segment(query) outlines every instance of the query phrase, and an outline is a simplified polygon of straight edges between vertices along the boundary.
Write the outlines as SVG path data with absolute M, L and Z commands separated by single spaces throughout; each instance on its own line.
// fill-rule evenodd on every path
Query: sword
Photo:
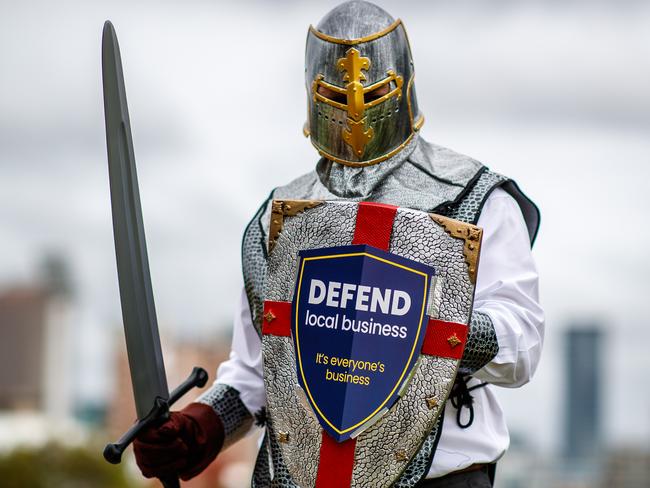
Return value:
M 168 388 L 159 335 L 150 275 L 132 139 L 119 47 L 115 31 L 110 21 L 106 21 L 103 28 L 102 47 L 102 72 L 107 146 L 113 226 L 122 315 L 134 398 L 138 420 L 117 442 L 106 446 L 103 455 L 108 462 L 118 464 L 126 447 L 147 427 L 168 418 L 170 406 L 195 386 L 203 387 L 209 378 L 205 370 L 195 367 L 189 377 L 170 394 Z M 175 476 L 161 481 L 166 488 L 180 487 L 179 479 Z

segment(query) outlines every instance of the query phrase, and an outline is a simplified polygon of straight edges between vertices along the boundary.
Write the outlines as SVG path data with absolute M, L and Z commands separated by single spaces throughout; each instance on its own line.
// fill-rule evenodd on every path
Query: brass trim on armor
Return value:
M 476 285 L 476 280 L 483 230 L 471 224 L 441 216 L 436 214 L 430 214 L 431 218 L 437 223 L 443 227 L 448 234 L 455 238 L 463 239 L 465 244 L 464 247 L 464 254 L 466 262 L 468 265 L 468 272 L 472 283 Z
M 411 124 L 411 130 L 414 131 L 415 129 L 414 117 L 411 104 L 411 88 L 413 84 L 415 74 L 413 73 L 407 84 L 407 89 L 406 98 L 408 111 L 409 115 L 409 119 Z
M 343 131 L 342 135 L 345 142 L 352 147 L 357 156 L 362 157 L 365 147 L 374 135 L 374 130 L 371 126 L 366 129 L 366 123 L 367 119 L 365 117 L 358 122 L 348 117 L 347 124 L 348 128 Z
M 419 131 L 424 123 L 424 116 L 420 114 L 420 118 L 415 122 L 414 115 L 412 110 L 411 101 L 411 87 L 414 82 L 415 73 L 413 73 L 407 84 L 407 91 L 406 96 L 407 106 L 409 114 L 409 118 L 411 123 L 411 127 L 413 132 Z
M 400 462 L 404 462 L 408 460 L 409 459 L 407 454 L 405 450 L 401 449 L 395 451 L 395 457 L 396 461 Z
M 404 148 L 412 139 L 416 132 L 412 132 L 404 142 L 391 151 L 377 158 L 371 160 L 358 162 L 350 161 L 339 158 L 328 153 L 317 146 L 312 139 L 311 142 L 318 151 L 321 156 L 329 160 L 346 166 L 357 167 L 363 167 L 377 164 L 390 158 Z
M 387 70 L 387 77 L 375 83 L 364 88 L 364 94 L 375 90 L 395 80 L 396 87 L 390 91 L 385 95 L 364 104 L 364 110 L 375 106 L 393 97 L 397 97 L 398 101 L 402 95 L 403 77 L 396 74 L 394 70 Z
M 433 409 L 439 405 L 439 401 L 437 397 L 436 396 L 432 396 L 425 399 L 427 406 L 430 410 Z
M 312 83 L 312 92 L 314 101 L 319 101 L 327 104 L 331 106 L 344 111 L 348 111 L 348 107 L 347 105 L 330 99 L 318 93 L 318 86 L 322 86 L 337 93 L 342 94 L 346 94 L 346 90 L 342 88 L 324 81 L 324 74 L 318 74 Z
M 302 131 L 304 137 L 309 137 L 311 133 L 309 126 L 309 123 L 306 121 L 303 126 Z
M 451 348 L 454 348 L 461 344 L 462 342 L 457 336 L 455 333 L 447 339 L 447 341 L 450 345 Z
M 312 92 L 317 98 L 322 99 L 326 103 L 330 102 L 337 103 L 332 106 L 346 110 L 346 105 L 339 103 L 333 101 L 319 94 L 317 90 L 318 85 L 323 86 L 333 91 L 342 95 L 346 95 L 347 93 L 346 89 L 342 87 L 328 83 L 329 82 L 323 81 L 325 76 L 321 73 L 317 75 L 312 84 Z
M 322 40 L 333 43 L 347 45 L 354 45 L 375 40 L 393 31 L 402 23 L 401 19 L 398 19 L 383 30 L 377 32 L 364 37 L 353 39 L 342 39 L 330 36 L 319 31 L 312 25 L 310 25 L 309 30 L 315 36 Z
M 304 210 L 316 207 L 323 203 L 322 201 L 314 200 L 273 200 L 271 208 L 271 221 L 269 229 L 269 234 L 268 249 L 269 253 L 272 251 L 284 225 L 284 218 L 287 216 L 294 216 L 304 211 Z
M 278 442 L 282 443 L 286 443 L 285 444 L 289 442 L 290 438 L 289 432 L 281 431 L 279 431 L 278 434 Z

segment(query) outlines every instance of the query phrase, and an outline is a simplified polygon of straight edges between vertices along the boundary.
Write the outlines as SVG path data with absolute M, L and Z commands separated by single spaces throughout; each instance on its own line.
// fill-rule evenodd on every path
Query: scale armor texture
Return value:
M 254 488 L 301 488 L 295 484 L 289 472 L 286 467 L 278 441 L 269 441 L 269 439 L 276 439 L 272 421 L 268 419 L 266 425 L 266 432 L 257 457 L 251 485 Z
M 447 209 L 440 209 L 434 213 L 439 213 L 451 218 L 474 224 L 477 223 L 486 195 L 493 188 L 508 180 L 503 176 L 485 169 L 480 174 L 478 179 L 464 198 L 457 204 L 452 206 Z
M 267 432 L 264 437 L 258 453 L 251 485 L 252 488 L 284 487 L 289 488 L 298 488 L 291 478 L 282 459 L 282 455 L 277 442 L 269 443 L 269 433 L 274 433 L 271 427 L 267 422 Z M 417 454 L 411 461 L 398 481 L 394 484 L 394 488 L 414 488 L 428 470 L 442 430 L 442 420 L 445 413 L 441 413 L 436 425 L 424 442 Z M 272 458 L 275 469 L 273 481 L 269 462 Z
M 223 424 L 225 437 L 224 447 L 228 446 L 243 436 L 249 430 L 253 423 L 253 418 L 241 400 L 239 392 L 235 389 L 227 385 L 223 384 L 215 383 L 212 387 L 203 393 L 196 401 L 211 406 L 220 418 Z
M 475 224 L 485 201 L 494 188 L 502 187 L 518 200 L 526 199 L 514 184 L 506 185 L 510 180 L 491 171 L 477 161 L 442 147 L 431 144 L 416 136 L 404 150 L 381 164 L 364 168 L 353 168 L 339 165 L 321 158 L 315 170 L 282 187 L 276 188 L 258 210 L 245 231 L 242 243 L 242 257 L 244 281 L 254 326 L 261 338 L 262 314 L 267 271 L 267 240 L 270 217 L 270 203 L 272 199 L 303 199 L 365 201 L 377 201 L 439 214 Z M 267 432 L 257 459 L 253 482 L 254 487 L 296 487 L 289 474 L 270 417 L 266 425 Z M 489 316 L 475 312 L 472 317 L 465 354 L 459 370 L 462 374 L 470 374 L 489 362 L 499 352 L 495 334 Z M 404 470 L 395 487 L 411 487 L 426 476 L 442 429 L 442 414 L 438 422 Z M 228 429 L 233 433 L 245 431 L 253 420 L 241 401 L 217 403 L 223 413 L 236 421 Z M 530 228 L 536 229 L 538 216 L 525 213 Z M 221 385 L 215 385 L 221 392 L 210 396 L 216 399 L 227 392 Z M 228 408 L 233 409 L 234 413 L 228 413 Z
M 252 321 L 258 334 L 261 338 L 261 329 L 264 297 L 263 296 L 267 272 L 267 259 L 268 255 L 266 238 L 263 230 L 262 217 L 270 203 L 272 197 L 269 197 L 258 210 L 253 218 L 248 225 L 245 231 L 242 242 L 242 268 L 245 288 L 252 316 Z
M 471 375 L 480 369 L 496 356 L 499 350 L 499 346 L 493 324 L 489 316 L 478 311 L 474 311 L 471 320 L 467 343 L 459 369 L 459 375 Z
M 433 458 L 434 453 L 441 435 L 444 415 L 444 408 L 440 414 L 437 423 L 425 440 L 417 454 L 409 463 L 399 479 L 393 486 L 396 488 L 414 488 L 420 480 L 425 476 L 429 469 Z

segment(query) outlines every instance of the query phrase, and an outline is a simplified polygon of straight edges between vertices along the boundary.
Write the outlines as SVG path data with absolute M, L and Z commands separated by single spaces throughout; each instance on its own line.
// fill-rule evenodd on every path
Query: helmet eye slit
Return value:
M 318 84 L 317 93 L 323 97 L 331 101 L 341 104 L 347 104 L 347 96 L 345 93 L 341 93 L 333 90 L 322 84 Z
M 367 103 L 378 99 L 388 94 L 394 87 L 394 83 L 391 79 L 390 81 L 369 92 L 364 94 L 364 102 Z

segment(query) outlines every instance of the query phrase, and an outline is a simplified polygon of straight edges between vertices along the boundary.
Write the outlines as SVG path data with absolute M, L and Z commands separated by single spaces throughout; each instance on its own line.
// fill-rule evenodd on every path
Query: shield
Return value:
M 297 486 L 327 486 L 322 473 L 347 470 L 351 487 L 389 487 L 397 481 L 435 427 L 454 382 L 468 333 L 481 240 L 481 230 L 472 225 L 424 212 L 378 204 L 337 201 L 272 201 L 270 214 L 268 268 L 265 286 L 262 330 L 262 350 L 267 401 L 267 429 L 271 438 L 269 456 L 280 459 L 287 470 L 276 473 L 281 477 L 289 476 Z
M 292 334 L 296 356 L 298 380 L 323 428 L 337 441 L 344 441 L 391 407 L 407 381 L 419 355 L 424 337 L 426 303 L 434 268 L 366 245 L 357 245 L 299 251 L 298 274 L 292 307 Z

